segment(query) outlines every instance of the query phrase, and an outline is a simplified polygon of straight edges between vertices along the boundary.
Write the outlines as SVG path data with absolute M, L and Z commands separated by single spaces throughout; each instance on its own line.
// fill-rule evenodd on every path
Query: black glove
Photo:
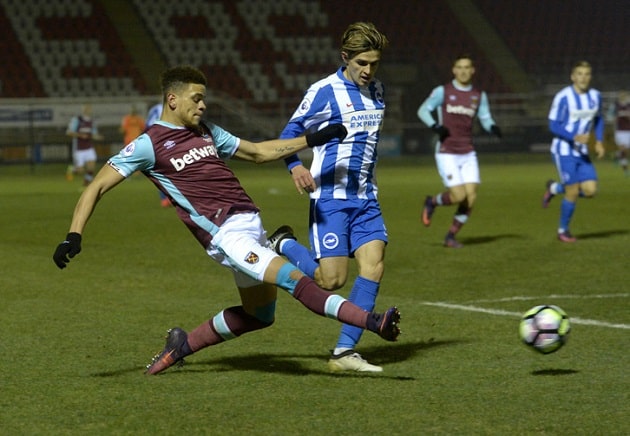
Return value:
M 437 133 L 441 142 L 449 136 L 450 134 L 449 130 L 444 126 L 437 123 L 432 126 L 431 127 L 432 130 Z
M 306 135 L 306 140 L 308 147 L 313 147 L 323 145 L 327 143 L 331 140 L 335 138 L 339 139 L 340 141 L 344 139 L 347 134 L 347 130 L 343 124 L 331 124 L 326 127 L 316 132 L 312 133 Z
M 81 249 L 81 242 L 82 236 L 78 233 L 72 232 L 67 234 L 66 239 L 62 243 L 58 245 L 53 256 L 53 259 L 56 265 L 61 269 L 65 268 L 67 263 L 69 263 L 68 257 L 71 258 L 80 253 Z
M 499 138 L 502 138 L 502 133 L 500 128 L 496 125 L 492 125 L 490 130 L 492 131 L 490 132 Z

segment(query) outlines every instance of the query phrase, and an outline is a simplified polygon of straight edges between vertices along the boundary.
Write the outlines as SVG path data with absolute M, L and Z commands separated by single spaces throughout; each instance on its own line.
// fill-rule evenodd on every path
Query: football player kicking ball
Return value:
M 395 306 L 382 313 L 367 312 L 338 295 L 325 291 L 293 265 L 267 247 L 266 234 L 261 222 L 258 209 L 224 161 L 232 157 L 257 163 L 281 159 L 306 148 L 325 144 L 333 138 L 344 138 L 347 132 L 341 124 L 332 124 L 316 132 L 293 139 L 253 143 L 237 137 L 217 126 L 200 121 L 205 109 L 206 79 L 202 72 L 191 66 L 169 68 L 161 77 L 164 108 L 161 119 L 106 163 L 78 200 L 66 239 L 56 249 L 53 258 L 58 268 L 65 268 L 70 259 L 81 251 L 82 233 L 99 200 L 109 191 L 137 171 L 141 171 L 171 200 L 179 216 L 209 255 L 217 262 L 233 271 L 242 304 L 224 309 L 188 333 L 177 327 L 169 330 L 164 349 L 147 367 L 147 374 L 157 374 L 203 348 L 235 338 L 245 333 L 269 327 L 274 321 L 278 285 L 306 307 L 317 314 L 372 331 L 388 341 L 395 341 L 400 333 L 399 326 L 400 314 Z

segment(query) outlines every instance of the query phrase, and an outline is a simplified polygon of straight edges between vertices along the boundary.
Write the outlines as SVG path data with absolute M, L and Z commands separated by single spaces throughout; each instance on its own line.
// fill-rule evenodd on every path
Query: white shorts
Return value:
M 259 285 L 263 280 L 265 271 L 270 263 L 277 255 L 273 250 L 267 247 L 267 237 L 258 213 L 244 213 L 230 216 L 221 226 L 219 230 L 214 236 L 207 250 L 208 255 L 220 264 L 232 270 L 238 287 L 245 288 Z
M 630 149 L 630 131 L 616 131 L 615 134 L 615 143 L 616 143 L 618 147 L 622 147 L 628 149 Z
M 80 168 L 84 167 L 87 162 L 95 162 L 97 159 L 96 151 L 93 147 L 89 149 L 81 150 L 75 150 L 73 154 L 74 167 Z
M 466 154 L 458 154 L 436 153 L 435 157 L 438 171 L 445 187 L 451 187 L 471 183 L 480 184 L 480 179 L 478 163 L 476 152 L 473 151 Z

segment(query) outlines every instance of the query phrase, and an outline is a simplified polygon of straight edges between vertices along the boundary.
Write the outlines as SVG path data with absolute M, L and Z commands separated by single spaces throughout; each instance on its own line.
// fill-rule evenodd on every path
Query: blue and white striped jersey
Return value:
M 150 108 L 147 114 L 145 128 L 147 128 L 154 124 L 154 123 L 160 119 L 163 109 L 163 104 L 161 103 L 157 103 Z
M 317 189 L 309 195 L 313 199 L 325 198 L 348 199 L 375 199 L 377 195 L 377 186 L 375 174 L 375 167 L 377 159 L 377 145 L 383 124 L 385 107 L 384 97 L 384 85 L 376 78 L 365 87 L 360 88 L 353 82 L 345 78 L 343 74 L 345 67 L 341 67 L 333 74 L 313 84 L 307 91 L 301 103 L 280 135 L 281 138 L 291 138 L 299 136 L 306 131 L 314 131 L 329 124 L 342 122 L 348 132 L 347 137 L 341 142 L 335 139 L 323 146 L 313 148 L 313 161 L 311 167 L 311 172 L 317 184 Z M 296 157 L 286 159 L 290 170 L 299 161 Z
M 550 130 L 554 136 L 551 145 L 551 153 L 563 156 L 573 155 L 578 156 L 588 154 L 588 144 L 576 143 L 573 139 L 575 135 L 590 133 L 593 128 L 598 141 L 603 140 L 604 122 L 602 115 L 602 101 L 600 91 L 592 89 L 579 95 L 571 84 L 559 91 L 555 96 L 548 117 Z

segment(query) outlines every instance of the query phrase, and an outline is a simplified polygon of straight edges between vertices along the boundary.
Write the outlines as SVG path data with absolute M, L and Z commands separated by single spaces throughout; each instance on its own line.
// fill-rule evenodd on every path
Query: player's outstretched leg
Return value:
M 401 332 L 399 326 L 401 316 L 398 308 L 394 306 L 389 308 L 387 311 L 381 314 L 372 312 L 368 317 L 367 324 L 367 329 L 376 333 L 382 338 L 388 341 L 396 341 Z
M 292 271 L 298 271 L 294 265 L 287 263 L 279 271 L 278 285 L 289 292 L 296 299 L 307 308 L 318 315 L 336 319 L 340 322 L 372 331 L 388 341 L 396 341 L 400 331 L 398 326 L 400 319 L 400 313 L 396 307 L 391 307 L 384 313 L 368 312 L 337 294 L 328 292 L 319 287 L 314 280 L 306 276 L 302 276 L 297 282 L 293 281 L 288 277 Z
M 248 314 L 242 306 L 234 306 L 222 310 L 211 319 L 203 322 L 197 327 L 188 332 L 178 327 L 169 330 L 166 339 L 166 344 L 162 352 L 154 357 L 152 362 L 147 367 L 147 374 L 156 374 L 176 364 L 183 365 L 183 358 L 204 348 L 236 338 L 246 333 L 262 329 L 271 326 L 274 320 L 273 313 L 268 311 L 259 313 L 260 317 Z
M 184 364 L 184 356 L 191 353 L 186 353 L 183 349 L 186 344 L 187 346 L 187 333 L 179 327 L 176 327 L 168 330 L 166 338 L 166 344 L 162 352 L 156 355 L 147 367 L 145 373 L 151 375 L 159 373 L 176 364 L 180 366 Z

